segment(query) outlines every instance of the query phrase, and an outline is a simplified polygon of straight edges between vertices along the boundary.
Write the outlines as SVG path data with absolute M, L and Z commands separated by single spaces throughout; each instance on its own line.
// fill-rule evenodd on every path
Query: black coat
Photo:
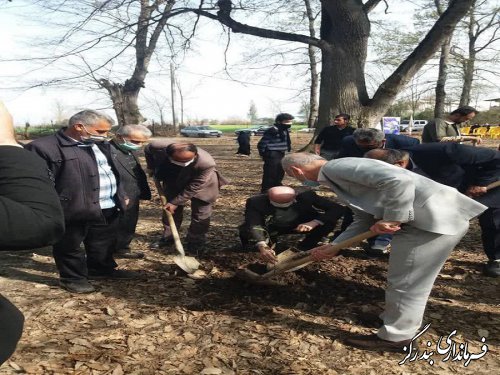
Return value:
M 421 142 L 417 139 L 403 135 L 389 134 L 385 134 L 385 140 L 386 138 L 385 148 L 392 149 L 401 149 L 417 145 Z M 352 135 L 343 138 L 340 150 L 337 158 L 348 157 L 363 157 L 366 151 L 357 146 L 355 142 L 354 137 Z
M 326 198 L 319 196 L 312 191 L 307 191 L 297 195 L 295 203 L 287 208 L 277 208 L 271 205 L 267 194 L 262 194 L 251 197 L 247 199 L 245 210 L 245 221 L 243 225 L 247 228 L 253 240 L 258 241 L 266 241 L 266 229 L 271 222 L 273 226 L 294 227 L 302 223 L 316 219 L 321 221 L 325 224 L 333 224 L 344 214 L 344 207 Z
M 500 152 L 495 150 L 482 147 L 476 147 L 458 144 L 456 143 L 447 142 L 443 143 L 427 143 L 404 149 L 409 152 L 413 163 L 413 168 L 419 169 L 430 178 L 440 183 L 457 188 L 460 192 L 465 192 L 468 187 L 472 185 L 477 186 L 486 186 L 496 181 L 500 180 Z M 500 187 L 490 191 L 476 200 L 484 204 L 489 207 L 500 207 Z
M 151 191 L 147 181 L 146 175 L 134 153 L 122 150 L 114 141 L 109 142 L 114 150 L 112 154 L 114 159 L 113 160 L 116 167 L 121 178 L 121 184 L 127 196 L 130 200 L 129 206 L 141 200 L 151 200 Z
M 10 146 L 0 146 L 0 250 L 30 249 L 45 246 L 55 243 L 64 233 L 64 222 L 62 209 L 52 181 L 49 177 L 49 172 L 43 160 L 20 147 Z
M 99 203 L 99 177 L 96 159 L 91 147 L 74 141 L 64 135 L 62 129 L 54 135 L 43 137 L 28 144 L 26 148 L 36 153 L 44 159 L 55 180 L 55 187 L 60 199 L 66 221 L 100 222 L 104 220 Z M 126 195 L 120 182 L 120 176 L 114 164 L 116 150 L 107 142 L 99 145 L 100 150 L 105 154 L 117 180 L 117 193 L 115 197 L 115 203 L 118 209 L 122 209 L 126 207 L 125 201 Z

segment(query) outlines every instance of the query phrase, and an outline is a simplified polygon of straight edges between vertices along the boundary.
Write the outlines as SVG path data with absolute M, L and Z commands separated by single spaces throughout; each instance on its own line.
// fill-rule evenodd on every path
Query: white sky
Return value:
M 201 22 L 194 51 L 185 58 L 177 72 L 184 94 L 185 118 L 200 119 L 224 119 L 232 117 L 246 119 L 251 100 L 255 102 L 259 116 L 273 117 L 276 113 L 283 111 L 298 115 L 300 105 L 299 90 L 304 89 L 302 79 L 288 69 L 281 72 L 260 71 L 256 73 L 229 68 L 235 77 L 247 82 L 275 86 L 271 87 L 233 82 L 224 72 L 224 52 L 226 40 L 221 33 L 221 29 L 209 20 Z M 49 87 L 26 90 L 12 90 L 12 86 L 26 86 L 28 77 L 42 79 L 48 70 L 40 70 L 30 74 L 25 73 L 34 67 L 28 62 L 0 62 L 0 98 L 4 101 L 14 117 L 16 124 L 23 124 L 27 121 L 33 124 L 46 123 L 57 118 L 57 103 L 64 108 L 66 117 L 83 108 L 93 108 L 98 109 L 111 108 L 104 91 L 94 91 Z M 17 0 L 0 8 L 0 44 L 3 50 L 2 58 L 37 55 L 38 51 L 30 49 L 29 44 L 35 44 L 51 33 L 50 29 L 30 20 L 34 15 L 26 15 L 22 6 L 27 1 Z M 170 97 L 170 79 L 168 69 L 159 74 L 160 68 L 155 64 L 151 64 L 146 82 L 146 88 L 141 91 L 140 105 L 142 114 L 148 118 L 160 119 L 153 98 L 165 104 L 164 112 L 167 119 L 171 119 L 170 104 L 164 100 Z M 241 61 L 250 40 L 253 46 L 260 47 L 274 43 L 283 43 L 232 34 L 232 43 L 229 50 L 228 58 L 230 63 L 237 63 Z M 412 27 L 411 8 L 391 5 L 389 17 L 394 21 Z M 112 109 L 105 109 L 109 114 L 114 115 Z M 177 97 L 177 108 L 180 103 Z M 246 43 L 238 43 L 243 39 Z

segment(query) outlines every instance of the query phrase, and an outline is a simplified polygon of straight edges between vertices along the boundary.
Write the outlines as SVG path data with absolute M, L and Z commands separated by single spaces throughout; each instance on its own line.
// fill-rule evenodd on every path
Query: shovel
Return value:
M 239 269 L 239 275 L 240 277 L 249 281 L 258 283 L 266 280 L 276 275 L 298 269 L 306 266 L 315 261 L 309 251 L 299 253 L 280 263 L 277 263 L 273 269 L 261 275 L 246 268 Z M 366 239 L 376 236 L 377 234 L 371 231 L 368 231 L 336 244 L 331 245 L 330 249 L 324 251 L 325 254 L 334 255 L 338 254 L 344 248 L 349 247 Z
M 175 247 L 179 255 L 176 255 L 173 260 L 175 264 L 188 274 L 193 274 L 197 271 L 200 266 L 200 264 L 195 258 L 190 256 L 186 256 L 183 246 L 180 240 L 180 238 L 174 219 L 172 215 L 169 211 L 164 208 L 167 203 L 166 195 L 165 197 L 163 190 L 159 181 L 155 177 L 154 182 L 156 187 L 160 198 L 163 210 L 167 217 L 168 222 L 171 230 L 175 245 Z

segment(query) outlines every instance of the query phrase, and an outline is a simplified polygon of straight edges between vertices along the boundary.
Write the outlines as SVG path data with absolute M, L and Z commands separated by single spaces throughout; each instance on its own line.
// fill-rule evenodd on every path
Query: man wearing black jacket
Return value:
M 269 262 L 276 261 L 275 254 L 271 247 L 272 243 L 276 244 L 278 235 L 296 233 L 304 233 L 305 237 L 298 245 L 299 250 L 307 250 L 316 246 L 321 239 L 329 234 L 334 228 L 337 221 L 344 213 L 344 207 L 316 194 L 312 190 L 297 194 L 293 188 L 284 186 L 278 186 L 270 188 L 267 193 L 254 196 L 247 199 L 245 210 L 245 221 L 239 228 L 240 239 L 245 250 L 253 245 L 257 247 L 263 259 Z
M 62 288 L 75 293 L 89 293 L 95 290 L 88 278 L 128 278 L 132 276 L 130 272 L 115 269 L 117 265 L 112 257 L 115 245 L 119 211 L 127 208 L 128 199 L 120 182 L 120 176 L 115 165 L 116 158 L 112 155 L 115 151 L 106 140 L 113 122 L 108 116 L 92 110 L 84 110 L 73 115 L 69 120 L 68 127 L 61 130 L 57 134 L 37 139 L 25 147 L 36 153 L 45 160 L 55 179 L 55 186 L 64 211 L 66 230 L 64 237 L 53 246 L 53 254 L 60 276 L 60 284 Z M 85 247 L 85 251 L 80 248 L 82 241 Z
M 500 277 L 500 187 L 487 191 L 486 186 L 500 180 L 500 152 L 488 148 L 467 146 L 455 143 L 428 143 L 400 150 L 374 150 L 367 153 L 366 157 L 374 158 L 412 170 L 445 185 L 451 186 L 488 207 L 479 217 L 479 222 L 481 229 L 483 248 L 489 260 L 484 269 L 485 276 Z
M 135 154 L 151 136 L 151 131 L 144 126 L 140 125 L 125 125 L 117 130 L 115 139 L 110 142 L 115 151 L 112 155 L 115 157 L 115 164 L 121 178 L 121 183 L 129 201 L 128 200 L 127 210 L 121 211 L 119 221 L 115 251 L 115 256 L 123 258 L 141 258 L 145 255 L 141 252 L 133 252 L 130 248 L 130 244 L 134 236 L 139 215 L 139 206 L 140 200 L 151 200 L 151 194 L 146 175 L 139 162 Z
M 47 169 L 45 163 L 35 155 L 23 149 L 15 140 L 12 119 L 1 101 L 0 104 L 0 246 L 0 250 L 17 250 L 35 248 L 52 244 L 60 238 L 64 231 L 64 220 L 60 203 Z M 14 351 L 22 333 L 24 318 L 22 313 L 9 301 L 4 297 L 0 295 L 0 365 L 7 360 Z

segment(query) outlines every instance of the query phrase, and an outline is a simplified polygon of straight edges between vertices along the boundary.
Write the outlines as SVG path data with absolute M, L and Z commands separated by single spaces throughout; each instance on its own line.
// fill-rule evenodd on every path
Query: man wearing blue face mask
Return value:
M 26 148 L 36 153 L 44 159 L 55 180 L 55 187 L 62 205 L 66 226 L 66 231 L 62 239 L 53 246 L 53 254 L 60 276 L 60 287 L 74 293 L 89 293 L 95 290 L 88 279 L 107 278 L 117 279 L 132 278 L 133 274 L 124 270 L 118 270 L 113 255 L 115 245 L 119 211 L 126 209 L 128 200 L 112 155 L 114 151 L 108 142 L 110 129 L 114 121 L 108 116 L 93 110 L 84 110 L 72 116 L 69 120 L 68 127 L 62 129 L 56 134 L 38 139 L 28 144 Z M 85 249 L 79 247 L 83 242 Z
M 127 210 L 121 212 L 119 221 L 115 251 L 115 257 L 134 259 L 145 257 L 142 252 L 133 252 L 130 248 L 130 244 L 134 236 L 139 214 L 139 204 L 140 200 L 151 200 L 151 194 L 146 175 L 134 153 L 142 149 L 144 143 L 148 141 L 152 134 L 150 130 L 144 126 L 140 125 L 125 125 L 117 130 L 115 139 L 110 142 L 115 151 L 113 155 L 117 169 L 122 177 L 121 181 L 124 189 L 127 195 L 128 203 Z
M 271 246 L 277 243 L 278 236 L 291 233 L 305 234 L 304 239 L 298 243 L 297 247 L 301 250 L 307 250 L 316 246 L 321 239 L 329 234 L 334 228 L 337 221 L 342 215 L 344 211 L 344 207 L 316 194 L 312 191 L 308 191 L 297 194 L 293 188 L 284 186 L 277 186 L 269 189 L 266 194 L 257 195 L 247 199 L 245 210 L 245 222 L 238 228 L 243 251 L 251 251 L 256 248 L 265 262 L 276 262 L 276 255 Z
M 205 251 L 206 235 L 209 229 L 213 203 L 215 202 L 219 194 L 220 187 L 228 182 L 218 173 L 214 159 L 208 152 L 190 143 L 173 143 L 162 141 L 155 141 L 146 146 L 145 151 L 147 166 L 149 173 L 162 184 L 163 191 L 168 202 L 165 208 L 173 215 L 177 229 L 181 226 L 183 215 L 183 208 L 189 201 L 191 205 L 191 221 L 186 238 L 186 251 L 191 254 L 199 256 Z M 151 247 L 164 247 L 173 243 L 172 232 L 165 215 L 163 218 L 164 232 L 161 240 Z

